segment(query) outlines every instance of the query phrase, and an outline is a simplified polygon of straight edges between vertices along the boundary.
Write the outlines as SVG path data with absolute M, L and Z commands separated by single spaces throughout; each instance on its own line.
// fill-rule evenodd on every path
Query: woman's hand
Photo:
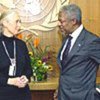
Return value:
M 28 80 L 26 76 L 24 75 L 20 76 L 22 77 L 10 78 L 9 78 L 7 83 L 10 85 L 13 85 L 19 87 L 17 88 L 22 88 L 26 86 L 28 84 Z
M 20 78 L 20 80 L 22 83 L 27 85 L 29 81 L 25 75 L 22 75 Z
M 29 81 L 25 75 L 22 75 L 18 81 L 19 81 L 18 87 L 21 88 L 25 87 L 28 83 Z

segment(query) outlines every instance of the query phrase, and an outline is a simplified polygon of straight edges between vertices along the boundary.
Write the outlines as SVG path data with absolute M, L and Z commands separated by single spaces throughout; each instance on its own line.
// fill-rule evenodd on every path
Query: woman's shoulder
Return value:
M 24 46 L 22 45 L 26 46 L 26 45 L 25 41 L 17 38 L 15 38 L 16 43 L 19 45 Z

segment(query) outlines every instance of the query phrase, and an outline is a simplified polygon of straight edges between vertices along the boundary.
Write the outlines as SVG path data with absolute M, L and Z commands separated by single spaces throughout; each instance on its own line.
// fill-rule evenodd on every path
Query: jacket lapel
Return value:
M 67 63 L 70 61 L 74 54 L 75 56 L 76 52 L 78 52 L 84 44 L 85 34 L 86 36 L 85 32 L 85 29 L 83 29 L 81 33 L 77 39 L 69 54 L 68 55 L 66 62 Z

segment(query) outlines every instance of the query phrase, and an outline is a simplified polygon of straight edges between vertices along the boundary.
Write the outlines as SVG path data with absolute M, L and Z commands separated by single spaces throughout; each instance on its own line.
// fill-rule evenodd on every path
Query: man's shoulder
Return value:
M 92 38 L 93 36 L 93 38 L 97 38 L 100 37 L 96 34 L 84 28 L 83 27 L 83 31 L 85 31 L 87 37 L 88 36 Z
M 81 36 L 84 36 L 83 40 L 86 45 L 91 44 L 91 43 L 99 38 L 97 35 L 91 32 L 84 28 L 82 31 L 82 33 L 83 35 Z

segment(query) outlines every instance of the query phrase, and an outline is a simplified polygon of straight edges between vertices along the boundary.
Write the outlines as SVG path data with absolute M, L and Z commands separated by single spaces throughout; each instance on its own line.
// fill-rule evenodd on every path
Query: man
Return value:
M 84 28 L 81 22 L 81 12 L 80 8 L 76 5 L 75 4 L 71 4 L 61 8 L 59 14 L 58 19 L 59 23 L 59 27 L 62 33 L 66 35 L 61 48 L 59 52 L 57 60 L 60 67 L 60 75 L 58 93 L 58 100 L 100 100 L 100 95 L 96 90 L 96 75 L 100 61 L 100 38 L 88 31 Z M 71 45 L 69 47 L 68 44 L 70 44 Z M 71 39 L 68 38 L 71 37 Z M 69 42 L 70 39 L 70 43 Z M 67 47 L 67 51 L 66 49 Z

